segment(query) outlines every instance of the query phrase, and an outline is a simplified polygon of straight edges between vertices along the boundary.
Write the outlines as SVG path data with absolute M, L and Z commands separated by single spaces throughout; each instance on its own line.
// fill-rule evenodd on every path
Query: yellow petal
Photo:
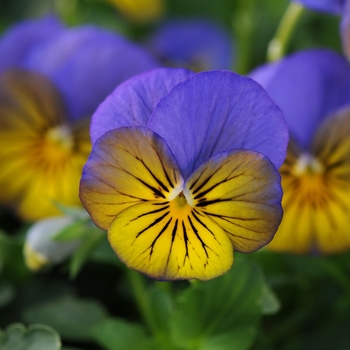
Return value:
M 225 273 L 231 266 L 233 262 L 233 251 L 231 242 L 225 232 L 214 222 L 205 215 L 192 209 L 186 202 L 183 206 L 178 201 L 178 197 L 169 202 L 151 201 L 133 206 L 121 212 L 112 223 L 108 231 L 108 237 L 111 245 L 119 257 L 129 267 L 156 279 L 164 280 L 185 279 L 193 279 L 208 280 Z
M 133 127 L 131 128 L 121 128 L 110 131 L 101 137 L 95 144 L 88 162 L 85 166 L 80 188 L 80 198 L 96 225 L 103 229 L 107 230 L 116 215 L 123 210 L 130 206 L 147 201 L 158 200 L 163 201 L 175 196 L 179 192 L 183 182 L 180 171 L 168 147 L 162 139 L 151 131 L 147 129 Z
M 240 150 L 214 157 L 197 169 L 186 183 L 186 190 L 194 205 L 222 228 L 231 239 L 234 249 L 245 253 L 254 251 L 269 243 L 277 229 L 282 217 L 281 202 L 280 176 L 271 162 L 261 154 L 250 151 Z

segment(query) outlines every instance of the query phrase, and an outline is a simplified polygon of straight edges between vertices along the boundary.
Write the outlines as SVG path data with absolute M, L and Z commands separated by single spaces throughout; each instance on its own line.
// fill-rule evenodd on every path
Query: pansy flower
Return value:
M 93 27 L 64 28 L 56 19 L 50 17 L 35 21 L 25 22 L 6 32 L 0 42 L 0 187 L 0 202 L 14 207 L 24 220 L 35 220 L 60 213 L 55 204 L 60 203 L 69 206 L 81 205 L 78 194 L 78 187 L 82 169 L 91 149 L 89 134 L 89 118 L 98 105 L 112 90 L 115 86 L 136 73 L 155 67 L 157 64 L 147 52 L 113 33 Z
M 198 72 L 200 71 L 218 69 L 230 69 L 233 63 L 233 42 L 227 33 L 221 28 L 213 23 L 206 20 L 194 19 L 189 20 L 172 20 L 165 23 L 154 33 L 149 40 L 149 48 L 166 66 L 188 68 Z
M 93 150 L 84 168 L 80 188 L 80 198 L 95 224 L 103 230 L 108 230 L 108 239 L 115 252 L 128 267 L 158 280 L 192 279 L 208 280 L 226 272 L 233 264 L 233 250 L 246 253 L 259 249 L 271 240 L 282 217 L 280 177 L 277 169 L 284 160 L 288 134 L 282 113 L 261 87 L 250 79 L 227 71 L 212 71 L 195 74 L 189 71 L 180 69 L 162 68 L 141 74 L 121 84 L 100 106 L 93 117 L 91 127 Z
M 282 185 L 284 192 L 283 202 L 284 216 L 278 231 L 268 247 L 273 250 L 300 253 L 316 252 L 325 253 L 336 253 L 350 249 L 350 118 L 350 66 L 342 56 L 327 50 L 311 50 L 292 55 L 272 64 L 261 67 L 250 75 L 261 84 L 284 112 L 290 131 L 290 140 L 286 160 L 280 170 L 282 177 Z

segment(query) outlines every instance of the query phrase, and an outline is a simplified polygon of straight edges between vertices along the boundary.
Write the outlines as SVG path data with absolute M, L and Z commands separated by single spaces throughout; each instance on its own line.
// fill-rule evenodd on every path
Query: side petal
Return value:
M 15 25 L 3 34 L 0 41 L 0 71 L 8 68 L 21 67 L 29 53 L 37 46 L 42 44 L 46 41 L 50 40 L 57 35 L 64 31 L 64 25 L 55 17 L 51 16 L 48 16 L 40 19 L 24 21 Z
M 311 50 L 301 52 L 291 55 L 276 63 L 263 66 L 252 72 L 250 76 L 263 86 L 278 106 L 282 109 L 290 130 L 298 143 L 304 148 L 308 148 L 313 137 L 319 125 L 325 117 L 334 111 L 350 103 L 350 67 L 345 58 L 334 52 L 327 50 Z
M 288 138 L 288 131 L 282 113 L 261 87 L 252 80 L 227 71 L 211 71 L 199 73 L 174 87 L 157 105 L 148 125 L 151 129 L 164 138 L 178 161 L 185 178 L 189 176 L 197 167 L 215 154 L 243 148 L 260 152 L 270 158 L 277 168 L 281 165 L 285 157 Z
M 144 49 L 128 41 L 115 33 L 92 26 L 68 29 L 56 38 L 32 51 L 26 62 L 26 67 L 36 70 L 49 77 L 57 86 L 65 98 L 70 117 L 75 119 L 92 115 L 97 107 L 117 85 L 136 74 L 159 66 L 158 62 Z
M 225 232 L 213 221 L 201 213 L 195 214 L 189 206 L 183 215 L 176 215 L 176 209 L 172 207 L 175 201 L 159 205 L 158 201 L 151 201 L 133 206 L 121 212 L 112 223 L 108 231 L 108 238 L 112 247 L 123 262 L 129 267 L 156 279 L 165 280 L 188 279 L 195 278 L 201 280 L 209 280 L 226 272 L 231 266 L 233 262 L 233 251 L 231 242 Z
M 102 103 L 93 116 L 91 124 L 91 136 L 93 144 L 101 135 L 108 131 L 123 126 L 147 126 L 149 120 L 155 106 L 161 97 L 165 96 L 171 89 L 175 85 L 187 79 L 195 73 L 184 69 L 174 69 L 160 68 L 140 74 L 126 81 L 116 88 L 112 94 Z
M 282 196 L 279 173 L 269 159 L 258 153 L 251 151 L 239 150 L 234 152 L 220 154 L 212 158 L 197 169 L 185 183 L 185 195 L 192 201 L 195 208 L 206 215 L 226 232 L 232 243 L 235 250 L 246 253 L 254 251 L 269 243 L 281 222 L 282 214 L 281 202 Z
M 80 198 L 96 225 L 106 230 L 119 212 L 128 207 L 146 201 L 154 200 L 165 201 L 182 186 L 182 177 L 175 159 L 163 139 L 148 129 L 140 127 L 124 127 L 106 132 L 94 145 L 92 152 L 84 168 L 80 186 Z

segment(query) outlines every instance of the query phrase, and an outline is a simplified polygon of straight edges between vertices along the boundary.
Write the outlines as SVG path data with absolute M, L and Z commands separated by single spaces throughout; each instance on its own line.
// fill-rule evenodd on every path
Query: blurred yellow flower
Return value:
M 155 20 L 161 17 L 164 12 L 165 8 L 164 0 L 105 0 L 116 7 L 126 17 L 131 20 L 135 22 L 150 22 Z
M 20 216 L 26 220 L 36 220 L 46 217 L 61 214 L 52 202 L 54 201 L 70 206 L 81 206 L 78 194 L 78 185 L 83 165 L 87 158 L 91 148 L 89 134 L 89 117 L 73 122 L 67 120 L 63 101 L 59 93 L 49 80 L 37 73 L 21 70 L 7 70 L 0 77 L 0 160 L 1 164 L 0 181 L 2 188 L 0 192 L 0 202 L 14 206 Z

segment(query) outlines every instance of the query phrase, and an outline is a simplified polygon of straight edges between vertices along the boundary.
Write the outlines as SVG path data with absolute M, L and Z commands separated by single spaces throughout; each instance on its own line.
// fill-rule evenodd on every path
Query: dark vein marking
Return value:
M 153 252 L 154 247 L 157 241 L 161 235 L 165 232 L 169 225 L 172 220 L 172 218 L 170 218 L 156 237 L 153 241 L 151 245 L 144 251 L 147 251 L 148 249 L 152 249 L 151 250 L 149 254 L 149 260 L 151 259 Z
M 149 229 L 154 226 L 165 218 L 169 213 L 169 211 L 167 212 L 163 215 L 155 220 L 149 225 L 137 234 L 136 237 L 137 238 L 142 234 Z
M 216 241 L 217 241 L 217 240 L 214 233 L 206 226 L 208 225 L 205 225 L 195 213 L 193 210 L 191 213 L 196 221 L 201 225 L 208 231 L 210 232 Z
M 185 221 L 182 221 L 182 225 L 184 241 L 185 245 L 186 253 L 183 262 L 183 266 L 185 266 L 186 260 L 188 258 L 190 265 L 191 269 L 193 269 L 189 256 L 188 245 L 189 241 L 186 229 L 184 222 Z
M 142 217 L 156 213 L 161 212 L 169 208 L 169 205 L 168 205 L 158 209 L 151 211 L 147 212 L 138 216 L 135 218 L 129 221 L 134 221 Z
M 207 253 L 207 249 L 208 247 L 211 251 L 210 247 L 207 246 L 199 235 L 198 232 L 198 231 L 195 226 L 194 226 L 192 221 L 190 217 L 188 217 L 188 220 L 193 231 L 197 238 L 201 243 L 203 250 L 204 250 L 207 257 L 208 258 L 209 258 L 208 251 Z

